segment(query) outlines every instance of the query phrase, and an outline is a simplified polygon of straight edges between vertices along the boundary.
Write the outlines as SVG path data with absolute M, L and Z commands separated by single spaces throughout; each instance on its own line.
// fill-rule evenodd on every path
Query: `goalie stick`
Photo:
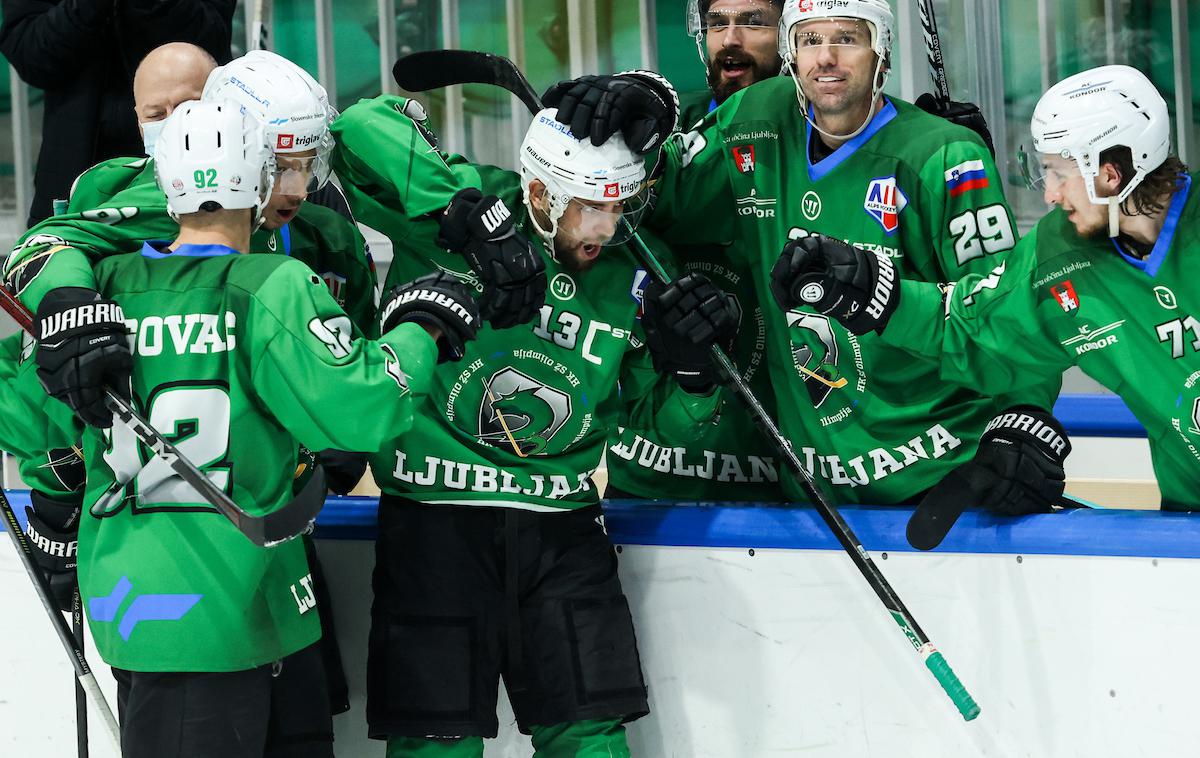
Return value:
M 730 359 L 718 345 L 712 345 L 712 354 L 720 372 L 723 385 L 732 391 L 798 481 L 828 527 L 966 721 L 977 717 L 981 710 L 938 650 L 933 645 L 871 558 L 845 520 L 820 490 L 772 419 L 745 382 Z M 486 53 L 457 50 L 419 52 L 399 58 L 393 68 L 393 75 L 400 87 L 415 93 L 463 83 L 486 83 L 502 87 L 521 99 L 532 113 L 541 109 L 540 99 L 524 76 L 510 59 Z M 670 277 L 653 253 L 631 228 L 627 228 L 636 252 L 651 275 L 664 284 L 669 284 Z
M 81 645 L 77 643 L 63 616 L 54 602 L 45 576 L 34 562 L 32 548 L 4 491 L 0 488 L 0 515 L 4 519 L 3 527 L 8 533 L 20 560 L 62 644 L 72 661 L 78 684 L 91 699 L 101 716 L 105 728 L 117 755 L 121 753 L 119 729 L 108 704 L 86 660 Z
M 203 498 L 229 520 L 243 535 L 260 547 L 269 547 L 298 536 L 308 529 L 325 502 L 324 476 L 318 469 L 302 491 L 285 505 L 263 516 L 254 516 L 241 508 L 180 452 L 178 448 L 150 425 L 130 403 L 106 387 L 106 403 L 114 414 L 114 420 L 130 429 L 142 444 L 150 450 Z M 9 314 L 25 332 L 34 335 L 33 315 L 6 287 L 0 287 L 0 307 Z M 128 482 L 118 482 L 115 486 L 123 488 Z

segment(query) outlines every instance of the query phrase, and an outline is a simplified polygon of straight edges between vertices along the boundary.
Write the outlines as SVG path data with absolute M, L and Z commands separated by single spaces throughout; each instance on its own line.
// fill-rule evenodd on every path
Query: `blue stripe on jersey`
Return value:
M 1192 180 L 1191 175 L 1183 174 L 1170 204 L 1162 229 L 1150 254 L 1145 260 L 1128 255 L 1113 239 L 1112 244 L 1120 255 L 1130 264 L 1146 273 L 1149 277 L 1155 277 L 1165 259 L 1172 242 L 1181 215 L 1189 193 Z
M 211 257 L 241 254 L 237 250 L 227 246 L 213 244 L 205 245 L 187 244 L 181 245 L 172 252 L 161 252 L 172 243 L 168 241 L 147 241 L 143 246 L 141 253 L 144 257 L 156 259 L 174 257 Z
M 895 106 L 885 97 L 883 107 L 860 134 L 846 142 L 831 154 L 814 165 L 811 161 L 811 142 L 815 130 L 811 124 L 815 119 L 811 104 L 809 108 L 809 121 L 805 154 L 810 180 L 816 181 L 822 178 L 851 156 L 876 133 L 898 115 Z

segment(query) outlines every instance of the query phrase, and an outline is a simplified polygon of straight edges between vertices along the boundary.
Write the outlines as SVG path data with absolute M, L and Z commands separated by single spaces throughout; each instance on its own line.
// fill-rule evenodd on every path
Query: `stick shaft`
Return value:
M 950 93 L 936 20 L 933 9 L 932 0 L 918 0 L 918 8 L 927 50 L 927 60 L 936 96 L 944 102 L 948 102 L 950 98 Z

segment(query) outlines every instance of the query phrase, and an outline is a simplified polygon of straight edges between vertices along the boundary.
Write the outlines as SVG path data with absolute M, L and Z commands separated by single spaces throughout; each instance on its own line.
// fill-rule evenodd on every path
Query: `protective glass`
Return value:
M 561 231 L 576 240 L 603 246 L 613 246 L 627 243 L 632 237 L 648 207 L 648 191 L 644 185 L 637 193 L 623 200 L 600 203 L 571 198 L 563 218 L 579 219 L 570 229 L 560 226 Z
M 332 171 L 330 151 L 319 148 L 317 156 L 295 157 L 285 153 L 276 153 L 277 165 L 275 169 L 275 189 L 283 194 L 296 195 L 313 193 L 326 184 Z
M 1037 152 L 1029 145 L 1021 145 L 1018 149 L 1016 158 L 1021 177 L 1028 188 L 1042 192 L 1059 190 L 1066 182 L 1082 175 L 1078 165 L 1074 160 L 1055 155 L 1047 155 Z
M 834 47 L 845 51 L 856 50 L 868 52 L 873 50 L 872 35 L 867 24 L 855 19 L 829 19 L 835 25 L 823 24 L 816 26 L 811 23 L 796 25 L 791 32 L 790 39 L 791 46 L 796 55 L 816 54 L 828 47 Z

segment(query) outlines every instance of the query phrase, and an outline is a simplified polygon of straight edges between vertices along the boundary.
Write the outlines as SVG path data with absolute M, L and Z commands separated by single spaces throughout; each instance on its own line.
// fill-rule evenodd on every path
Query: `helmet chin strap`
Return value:
M 1108 198 L 1108 215 L 1109 237 L 1114 238 L 1118 236 L 1119 232 L 1119 212 L 1120 202 L 1117 196 L 1112 196 Z
M 785 64 L 796 88 L 797 97 L 803 117 L 809 125 L 821 134 L 832 139 L 844 142 L 853 139 L 863 132 L 874 118 L 877 104 L 883 93 L 883 89 L 886 84 L 888 72 L 882 70 L 884 60 L 879 56 L 872 81 L 879 84 L 873 85 L 871 102 L 865 120 L 851 133 L 843 135 L 834 134 L 823 129 L 809 115 L 808 102 L 804 93 L 794 66 L 794 58 L 789 53 L 789 58 L 785 60 Z M 883 80 L 879 81 L 882 74 Z
M 545 247 L 552 260 L 559 262 L 554 244 L 554 239 L 558 230 L 558 219 L 551 209 L 546 212 L 550 222 L 550 228 L 546 229 L 541 226 L 530 196 L 528 184 L 523 193 L 523 201 L 529 214 L 531 224 L 542 239 Z M 545 188 L 544 192 L 549 196 L 549 189 Z

